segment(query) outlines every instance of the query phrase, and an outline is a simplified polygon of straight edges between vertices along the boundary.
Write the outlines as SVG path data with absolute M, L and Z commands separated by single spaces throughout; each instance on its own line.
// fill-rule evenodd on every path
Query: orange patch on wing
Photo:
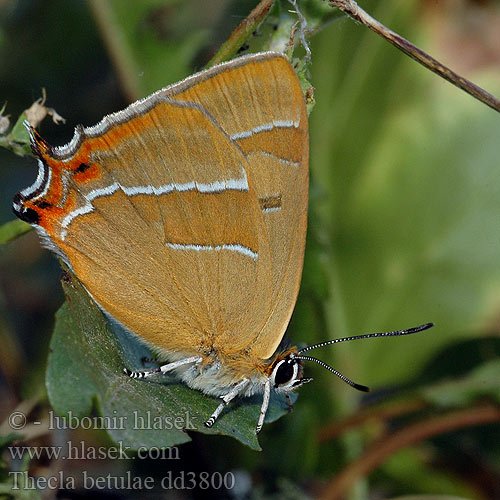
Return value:
M 28 200 L 24 203 L 25 207 L 36 211 L 39 217 L 38 225 L 42 227 L 49 233 L 51 237 L 56 237 L 55 229 L 60 220 L 68 213 L 75 209 L 76 205 L 75 197 L 68 197 L 64 206 L 60 207 L 53 205 L 45 198 L 42 200 L 38 200 L 34 201 Z M 47 201 L 48 206 L 43 207 L 42 201 Z
M 99 178 L 100 174 L 101 167 L 97 163 L 93 163 L 84 170 L 82 171 L 78 171 L 82 165 L 88 165 L 88 163 L 81 161 L 77 161 L 78 166 L 76 167 L 76 171 L 74 174 L 74 178 L 76 182 L 83 183 Z

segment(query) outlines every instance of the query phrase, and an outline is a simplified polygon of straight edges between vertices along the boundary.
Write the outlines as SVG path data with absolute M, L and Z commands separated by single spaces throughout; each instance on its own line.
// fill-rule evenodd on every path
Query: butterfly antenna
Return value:
M 365 392 L 369 392 L 371 390 L 367 386 L 361 385 L 354 382 L 347 377 L 324 362 L 314 357 L 298 355 L 293 359 L 298 359 L 310 361 L 314 361 L 333 373 L 349 385 L 358 390 Z
M 342 342 L 368 338 L 383 337 L 408 335 L 416 333 L 429 329 L 433 327 L 435 323 L 427 323 L 422 325 L 408 329 L 386 332 L 366 334 L 335 339 L 302 348 L 298 351 L 299 355 L 313 349 Z M 342 376 L 332 368 L 325 366 L 332 371 L 342 378 Z M 321 362 L 314 358 L 309 359 L 314 361 Z M 347 378 L 346 382 L 355 387 L 351 382 L 347 382 Z M 306 358 L 301 356 L 303 360 Z

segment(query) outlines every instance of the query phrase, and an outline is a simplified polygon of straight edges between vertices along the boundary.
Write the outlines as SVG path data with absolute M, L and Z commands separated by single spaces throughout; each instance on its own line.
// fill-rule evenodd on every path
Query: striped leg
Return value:
M 204 424 L 208 428 L 212 427 L 216 420 L 219 416 L 227 404 L 233 399 L 241 392 L 242 392 L 249 383 L 249 379 L 245 378 L 237 384 L 236 384 L 232 390 L 224 396 L 222 397 L 222 401 L 210 417 Z
M 165 364 L 153 370 L 135 371 L 128 370 L 127 368 L 124 368 L 123 371 L 126 375 L 132 378 L 138 379 L 150 377 L 152 375 L 160 373 L 164 374 L 170 371 L 186 364 L 195 363 L 199 363 L 202 361 L 202 357 L 197 356 L 187 358 L 183 359 L 170 363 Z
M 264 387 L 264 391 L 262 404 L 258 421 L 256 428 L 256 433 L 260 432 L 262 428 L 269 404 L 270 398 L 271 384 L 270 379 L 267 379 Z

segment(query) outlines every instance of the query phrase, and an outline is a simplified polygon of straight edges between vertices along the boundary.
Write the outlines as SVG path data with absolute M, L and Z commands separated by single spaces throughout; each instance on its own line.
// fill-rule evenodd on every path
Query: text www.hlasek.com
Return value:
M 60 459 L 69 460 L 80 460 L 131 459 L 155 459 L 176 460 L 180 459 L 179 449 L 176 447 L 163 448 L 155 447 L 146 448 L 142 447 L 133 452 L 130 446 L 124 446 L 119 441 L 118 446 L 104 447 L 85 446 L 84 440 L 77 443 L 69 441 L 63 446 L 9 446 L 8 448 L 12 459 L 21 459 L 27 455 L 31 460 L 44 458 L 45 459 L 56 460 Z

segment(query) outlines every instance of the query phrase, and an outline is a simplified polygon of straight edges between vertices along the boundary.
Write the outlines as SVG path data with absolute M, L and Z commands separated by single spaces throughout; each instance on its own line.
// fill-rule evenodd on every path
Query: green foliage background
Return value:
M 293 414 L 265 427 L 259 441 L 264 451 L 259 454 L 226 437 L 191 435 L 195 442 L 181 446 L 182 463 L 148 464 L 155 471 L 165 466 L 177 470 L 240 470 L 251 474 L 254 494 L 313 495 L 355 461 L 376 436 L 383 439 L 384 418 L 355 427 L 335 439 L 318 439 L 332 422 L 355 415 L 367 405 L 420 402 L 422 410 L 391 420 L 391 431 L 440 415 L 498 403 L 500 383 L 498 321 L 500 314 L 500 182 L 498 144 L 500 121 L 498 114 L 446 83 L 352 21 L 332 14 L 324 2 L 314 1 L 301 4 L 316 33 L 311 38 L 312 59 L 310 81 L 315 88 L 316 104 L 310 116 L 311 144 L 311 196 L 308 239 L 303 284 L 288 334 L 295 342 L 312 343 L 343 336 L 404 328 L 433 320 L 435 329 L 411 337 L 355 342 L 321 350 L 314 354 L 358 382 L 372 386 L 373 393 L 365 398 L 317 366 L 306 366 L 315 381 L 302 389 Z M 140 2 L 67 2 L 53 0 L 12 2 L 0 7 L 0 100 L 8 100 L 7 111 L 14 120 L 46 87 L 49 105 L 69 120 L 63 128 L 45 121 L 40 132 L 54 146 L 69 141 L 75 124 L 92 125 L 107 113 L 124 107 L 130 94 L 140 98 L 201 68 L 256 2 L 210 2 L 149 0 Z M 33 232 L 0 249 L 1 367 L 5 377 L 3 420 L 19 400 L 34 398 L 43 384 L 53 314 L 63 300 L 57 282 L 57 263 L 40 250 Z M 385 496 L 411 494 L 445 494 L 478 499 L 490 497 L 499 478 L 500 434 L 498 420 L 492 424 L 462 428 L 396 451 L 368 477 L 357 477 L 350 497 L 363 498 L 376 491 Z M 433 12 L 424 1 L 359 2 L 378 19 L 448 63 L 432 29 Z M 35 175 L 34 161 L 17 159 L 10 151 L 0 151 L 0 224 L 11 220 L 10 203 L 12 194 L 31 183 Z M 465 2 L 446 11 L 459 27 L 465 18 L 500 15 L 499 2 L 487 2 L 482 8 Z M 472 68 L 465 76 L 499 95 L 498 58 Z M 251 51 L 265 45 L 273 33 L 268 24 L 289 22 L 288 3 L 284 2 L 250 43 Z M 119 41 L 116 49 L 106 52 L 102 39 L 110 36 Z M 110 443 L 107 435 L 89 435 L 90 442 Z M 126 61 L 124 74 L 111 64 L 121 57 Z M 45 397 L 37 398 L 41 413 L 47 410 Z M 106 15 L 105 29 L 94 20 Z M 134 465 L 134 473 L 139 475 L 144 464 Z M 107 6 L 105 14 L 95 10 Z

